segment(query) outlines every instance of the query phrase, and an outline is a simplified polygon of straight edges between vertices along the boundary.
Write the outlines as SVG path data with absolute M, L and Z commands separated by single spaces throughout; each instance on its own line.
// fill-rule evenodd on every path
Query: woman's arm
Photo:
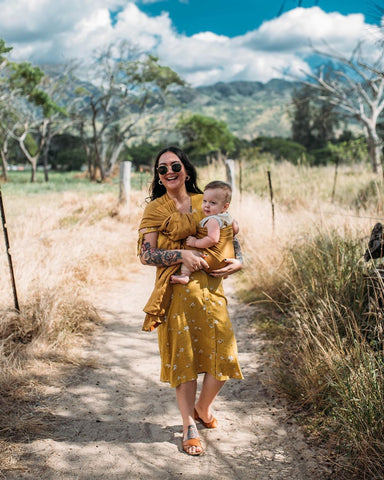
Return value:
M 181 263 L 182 255 L 181 250 L 162 250 L 157 248 L 157 244 L 158 232 L 151 232 L 143 236 L 143 240 L 142 245 L 140 251 L 140 257 L 141 263 L 145 265 L 160 266 L 168 266 L 176 264 Z
M 236 236 L 234 236 L 233 239 L 233 244 L 235 256 L 235 259 L 239 260 L 241 263 L 242 265 L 243 263 L 243 258 L 241 249 L 240 244 Z
M 186 267 L 192 270 L 199 270 L 203 268 L 209 268 L 207 262 L 204 260 L 202 252 L 191 250 L 164 250 L 157 248 L 157 244 L 158 232 L 152 232 L 143 235 L 143 242 L 140 251 L 140 260 L 142 264 L 146 265 L 167 267 L 175 264 L 184 263 Z

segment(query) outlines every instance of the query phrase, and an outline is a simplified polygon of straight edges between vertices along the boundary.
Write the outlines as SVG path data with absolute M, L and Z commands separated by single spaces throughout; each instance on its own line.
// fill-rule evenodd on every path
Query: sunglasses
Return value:
M 168 166 L 164 165 L 160 165 L 157 169 L 158 174 L 161 175 L 165 175 L 168 171 Z M 180 163 L 175 163 L 171 165 L 171 167 L 172 171 L 176 173 L 181 171 L 182 167 L 182 164 Z

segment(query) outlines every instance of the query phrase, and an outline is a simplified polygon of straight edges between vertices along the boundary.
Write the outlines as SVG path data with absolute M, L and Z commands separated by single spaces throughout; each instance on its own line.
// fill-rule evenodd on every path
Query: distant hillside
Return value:
M 260 135 L 287 137 L 291 135 L 291 122 L 288 111 L 291 105 L 292 93 L 297 83 L 274 79 L 266 83 L 241 81 L 228 83 L 221 82 L 214 85 L 202 87 L 183 89 L 179 92 L 178 97 L 183 109 L 195 113 L 200 113 L 226 122 L 233 133 L 240 138 L 252 139 Z

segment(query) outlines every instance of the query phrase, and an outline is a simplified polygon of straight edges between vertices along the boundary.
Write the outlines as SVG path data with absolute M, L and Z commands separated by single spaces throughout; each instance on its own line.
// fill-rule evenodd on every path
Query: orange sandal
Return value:
M 205 422 L 200 418 L 196 409 L 194 409 L 194 419 L 198 421 L 203 424 L 204 427 L 209 429 L 216 428 L 217 428 L 218 423 L 216 418 L 212 417 L 214 418 L 209 422 Z
M 199 438 L 191 438 L 183 441 L 182 444 L 183 451 L 189 455 L 194 456 L 198 456 L 202 454 L 203 454 L 203 450 L 202 445 Z M 193 446 L 202 448 L 201 449 L 201 451 L 193 453 L 188 452 L 189 448 Z

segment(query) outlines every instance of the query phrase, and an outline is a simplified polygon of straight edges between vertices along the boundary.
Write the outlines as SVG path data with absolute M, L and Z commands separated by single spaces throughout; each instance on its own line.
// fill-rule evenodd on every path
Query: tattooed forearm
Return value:
M 233 241 L 233 245 L 235 254 L 235 258 L 243 263 L 243 258 L 241 248 L 238 240 L 236 236 L 234 236 Z
M 151 247 L 150 242 L 143 242 L 141 249 L 140 255 L 144 264 L 150 265 L 163 266 L 168 266 L 173 265 L 181 262 L 177 261 L 182 259 L 182 252 L 175 250 L 163 250 Z

